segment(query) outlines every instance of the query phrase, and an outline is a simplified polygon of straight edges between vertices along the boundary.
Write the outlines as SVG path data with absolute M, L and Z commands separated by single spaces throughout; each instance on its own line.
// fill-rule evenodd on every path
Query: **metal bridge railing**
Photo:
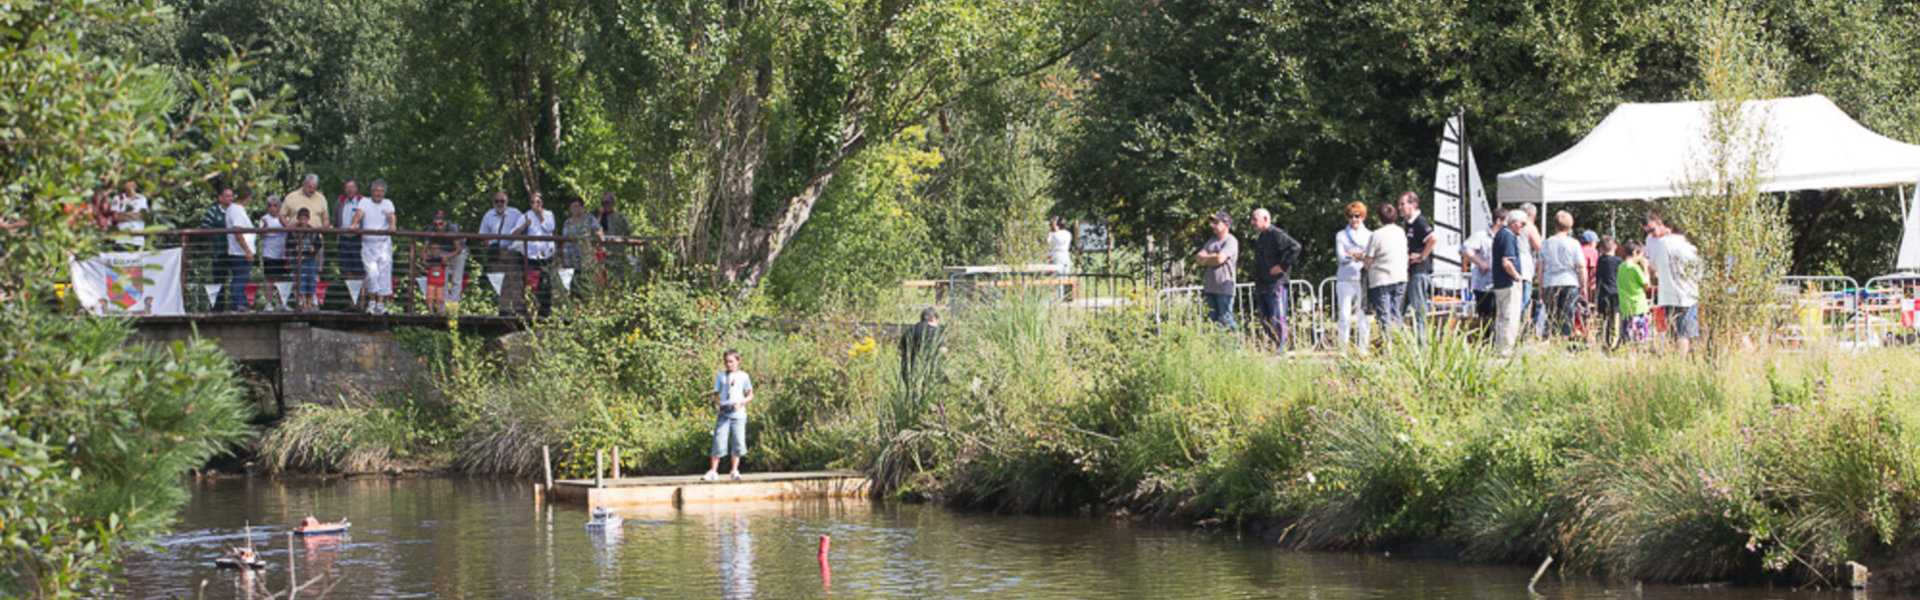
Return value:
M 458 232 L 391 231 L 375 233 L 351 228 L 270 228 L 179 229 L 146 233 L 147 250 L 182 248 L 184 257 L 183 289 L 187 314 L 296 311 L 305 295 L 314 312 L 358 312 L 368 309 L 369 293 L 390 289 L 386 312 L 436 314 L 456 305 L 465 314 L 545 316 L 552 306 L 601 285 L 642 274 L 647 270 L 639 247 L 671 238 L 644 237 L 606 238 L 482 234 Z M 369 264 L 364 253 L 370 234 L 388 237 L 387 281 L 384 287 L 367 277 Z M 230 242 L 243 235 L 253 250 L 251 259 L 231 253 Z M 276 258 L 267 256 L 276 242 L 284 248 Z M 438 288 L 440 298 L 429 303 L 432 288 Z

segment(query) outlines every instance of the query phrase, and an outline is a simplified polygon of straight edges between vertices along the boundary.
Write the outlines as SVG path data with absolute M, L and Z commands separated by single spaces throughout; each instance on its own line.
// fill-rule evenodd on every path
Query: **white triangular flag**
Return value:
M 416 283 L 422 296 L 426 295 L 428 277 L 420 276 L 422 277 L 416 277 Z
M 506 275 L 504 272 L 488 272 L 486 275 L 497 296 L 500 292 Z
M 220 284 L 205 284 L 204 287 L 210 303 L 217 305 L 218 303 L 218 295 L 222 285 Z
M 282 304 L 284 305 L 292 301 L 292 292 L 293 282 L 275 282 L 274 286 L 279 295 Z
M 353 303 L 358 303 L 358 297 L 362 289 L 364 281 L 358 280 L 347 280 L 346 283 L 350 294 L 350 298 Z
M 561 268 L 559 271 L 560 279 L 563 285 L 563 289 L 567 289 L 570 290 L 570 284 L 576 269 L 570 268 Z

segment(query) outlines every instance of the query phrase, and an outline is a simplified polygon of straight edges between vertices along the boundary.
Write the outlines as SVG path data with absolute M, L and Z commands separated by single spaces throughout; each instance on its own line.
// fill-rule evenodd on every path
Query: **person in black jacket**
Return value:
M 1287 297 L 1289 276 L 1301 250 L 1301 245 L 1287 233 L 1272 225 L 1270 212 L 1261 207 L 1253 212 L 1252 220 L 1256 235 L 1255 239 L 1253 275 L 1253 301 L 1258 319 L 1264 326 L 1278 351 L 1282 353 L 1286 351 L 1289 332 L 1287 323 L 1288 303 Z

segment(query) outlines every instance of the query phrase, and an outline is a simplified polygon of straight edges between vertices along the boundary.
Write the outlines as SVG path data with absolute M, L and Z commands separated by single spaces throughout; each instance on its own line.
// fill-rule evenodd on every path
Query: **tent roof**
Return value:
M 1498 198 L 1501 203 L 1648 199 L 1678 196 L 1691 171 L 1708 156 L 1706 135 L 1711 102 L 1680 102 L 1672 103 L 1630 103 L 1619 106 L 1574 147 L 1543 162 L 1498 176 Z M 1914 183 L 1920 179 L 1920 146 L 1899 142 L 1873 132 L 1858 124 L 1823 95 L 1806 96 L 1747 102 L 1742 109 L 1751 118 L 1764 114 L 1775 165 L 1762 184 L 1762 191 L 1872 187 Z

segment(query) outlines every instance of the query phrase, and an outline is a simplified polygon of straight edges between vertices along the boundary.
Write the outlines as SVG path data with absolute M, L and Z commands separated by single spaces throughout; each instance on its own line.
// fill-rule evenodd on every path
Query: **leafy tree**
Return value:
M 673 132 L 668 148 L 692 157 L 668 167 L 688 203 L 686 261 L 714 265 L 716 282 L 755 287 L 804 225 L 831 182 L 853 158 L 904 129 L 922 123 L 961 93 L 1008 77 L 1026 74 L 1060 59 L 1077 39 L 1065 4 L 995 0 L 931 2 L 728 2 L 688 0 L 653 3 L 596 2 L 586 18 L 590 64 L 605 65 L 608 100 L 643 133 Z
M 25 226 L 0 228 L 0 376 L 7 384 L 0 394 L 0 529 L 0 595 L 36 597 L 98 596 L 121 536 L 148 534 L 169 521 L 184 497 L 177 476 L 245 434 L 244 407 L 228 361 L 208 343 L 156 348 L 128 345 L 128 324 L 51 314 L 53 280 L 72 257 L 98 249 L 102 237 L 77 211 L 96 184 L 127 179 L 144 182 L 149 190 L 178 190 L 241 168 L 258 168 L 282 159 L 291 139 L 280 133 L 274 100 L 255 98 L 233 57 L 210 67 L 211 77 L 177 88 L 163 71 L 96 54 L 84 41 L 106 30 L 151 22 L 157 13 L 152 5 L 100 0 L 25 0 L 0 5 L 0 85 L 10 92 L 0 100 L 0 219 Z

